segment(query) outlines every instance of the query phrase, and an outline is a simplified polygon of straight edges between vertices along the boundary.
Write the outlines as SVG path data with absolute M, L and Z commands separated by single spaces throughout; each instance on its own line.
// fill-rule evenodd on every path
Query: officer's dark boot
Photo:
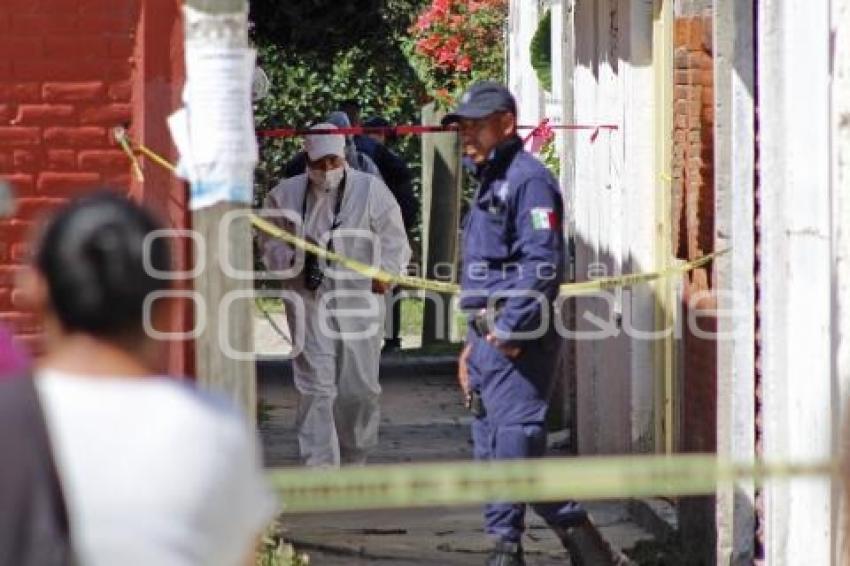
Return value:
M 632 566 L 636 565 L 628 557 L 612 548 L 589 518 L 586 518 L 580 522 L 567 528 L 559 527 L 552 527 L 569 553 L 572 566 Z
M 514 543 L 502 541 L 496 541 L 486 562 L 486 566 L 525 566 L 523 549 L 521 543 Z

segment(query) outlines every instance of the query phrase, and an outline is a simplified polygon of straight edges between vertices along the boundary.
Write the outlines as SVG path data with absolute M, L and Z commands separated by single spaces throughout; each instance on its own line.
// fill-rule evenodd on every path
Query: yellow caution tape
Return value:
M 838 474 L 838 465 L 831 461 L 812 463 L 741 463 L 725 462 L 710 454 L 690 454 L 671 456 L 637 456 L 595 457 L 475 462 L 380 465 L 321 471 L 314 469 L 279 469 L 269 473 L 270 482 L 281 496 L 288 513 L 481 504 L 492 501 L 541 501 L 580 500 L 661 496 L 688 496 L 712 494 L 720 487 L 738 481 L 752 481 L 760 485 L 767 480 L 829 476 Z
M 682 264 L 663 270 L 638 274 L 598 278 L 583 282 L 563 284 L 560 288 L 561 294 L 570 295 L 577 295 L 619 287 L 631 286 L 681 274 L 702 267 L 717 257 L 728 252 L 727 248 Z
M 392 274 L 381 270 L 375 266 L 368 265 L 320 247 L 289 232 L 252 213 L 250 220 L 255 227 L 268 235 L 286 242 L 293 246 L 329 261 L 335 262 L 365 277 L 400 286 L 404 288 L 417 289 L 449 294 L 458 294 L 461 290 L 460 286 L 454 283 L 430 280 L 424 278 Z M 721 250 L 689 262 L 659 271 L 637 274 L 597 278 L 588 281 L 562 284 L 560 288 L 560 295 L 578 295 L 644 283 L 684 273 L 702 266 L 729 250 Z M 129 143 L 124 129 L 115 129 L 114 135 L 124 149 L 140 176 L 141 172 L 137 158 Z M 135 150 L 171 172 L 176 172 L 175 166 L 145 146 L 139 145 Z
M 171 163 L 146 147 L 144 146 L 138 146 L 137 150 L 142 154 L 149 158 L 157 164 L 173 173 L 176 173 L 177 168 Z
M 759 484 L 769 480 L 838 475 L 839 465 L 834 461 L 811 463 L 727 463 L 712 455 L 690 454 L 671 456 L 632 456 L 478 462 L 384 465 L 323 471 L 299 469 L 281 469 L 270 472 L 269 479 L 282 497 L 288 513 L 480 504 L 490 501 L 545 501 L 713 494 L 719 487 L 738 481 L 752 481 Z M 408 287 L 447 293 L 459 293 L 458 285 L 413 277 L 393 275 L 314 245 L 252 214 L 252 224 L 267 234 L 372 278 Z M 573 295 L 648 282 L 699 268 L 729 250 L 722 250 L 684 264 L 656 272 L 603 278 L 561 285 L 561 293 Z M 127 154 L 139 179 L 144 180 L 141 168 L 124 132 L 115 130 L 116 139 Z M 172 164 L 144 146 L 136 150 L 173 173 L 176 169 Z
M 298 237 L 287 231 L 272 224 L 256 215 L 251 215 L 250 218 L 253 225 L 263 232 L 271 236 L 282 240 L 298 248 L 316 255 L 326 260 L 335 262 L 363 276 L 408 288 L 414 288 L 452 294 L 460 292 L 460 288 L 457 284 L 430 280 L 422 278 L 403 275 L 395 275 L 381 270 L 375 266 L 371 266 L 330 251 Z
M 260 230 L 273 237 L 278 238 L 296 247 L 314 254 L 329 261 L 334 261 L 364 276 L 409 288 L 414 288 L 452 294 L 461 292 L 460 286 L 452 283 L 436 281 L 415 277 L 394 275 L 319 247 L 286 231 L 255 215 L 251 215 L 251 222 Z M 631 286 L 687 272 L 705 265 L 718 256 L 729 250 L 722 250 L 665 270 L 638 274 L 600 278 L 582 282 L 561 284 L 560 295 L 579 295 L 619 287 Z
M 131 163 L 134 174 L 139 182 L 144 182 L 144 176 L 141 166 L 132 149 L 130 143 L 130 141 L 125 128 L 121 127 L 117 127 L 113 129 L 113 136 L 115 140 L 128 157 Z

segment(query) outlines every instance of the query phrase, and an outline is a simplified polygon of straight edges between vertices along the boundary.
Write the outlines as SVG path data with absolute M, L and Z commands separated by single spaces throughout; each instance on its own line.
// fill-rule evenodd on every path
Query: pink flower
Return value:
M 444 48 L 437 51 L 437 64 L 448 68 L 453 61 L 454 61 L 455 57 L 453 52 Z
M 421 32 L 426 30 L 432 25 L 432 20 L 427 13 L 423 13 L 417 20 L 415 26 L 415 30 Z
M 435 0 L 430 10 L 434 15 L 438 17 L 442 17 L 446 15 L 449 11 L 451 7 L 451 0 Z

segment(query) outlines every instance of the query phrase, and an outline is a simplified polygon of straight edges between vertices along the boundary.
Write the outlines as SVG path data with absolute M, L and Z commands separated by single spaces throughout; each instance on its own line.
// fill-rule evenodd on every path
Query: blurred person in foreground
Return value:
M 162 328 L 169 314 L 169 299 L 155 297 L 170 285 L 147 267 L 166 272 L 170 267 L 169 242 L 163 236 L 145 241 L 159 226 L 149 213 L 121 197 L 106 193 L 80 199 L 59 212 L 46 228 L 37 245 L 33 265 L 20 277 L 19 287 L 27 303 L 44 321 L 45 353 L 34 371 L 32 382 L 44 421 L 67 512 L 71 546 L 78 565 L 236 566 L 251 563 L 259 536 L 273 517 L 277 507 L 262 474 L 256 439 L 241 415 L 225 401 L 195 390 L 190 384 L 159 374 L 164 345 L 150 337 L 146 323 Z
M 0 326 L 0 380 L 22 375 L 30 366 L 31 362 L 28 355 L 15 341 L 11 332 L 4 327 Z
M 378 375 L 385 309 L 383 295 L 390 291 L 391 285 L 324 261 L 313 254 L 304 254 L 281 240 L 264 237 L 261 243 L 266 267 L 282 280 L 284 305 L 294 345 L 293 374 L 299 396 L 296 422 L 301 459 L 306 466 L 335 467 L 345 464 L 362 465 L 378 442 L 380 385 Z M 347 161 L 344 135 L 307 135 L 304 144 L 308 162 L 307 173 L 281 181 L 266 197 L 264 208 L 269 219 L 284 229 L 323 248 L 392 274 L 402 273 L 411 255 L 398 205 L 381 178 L 353 169 Z M 314 130 L 334 129 L 333 124 L 317 124 Z
M 457 123 L 467 166 L 478 183 L 464 222 L 461 308 L 470 315 L 468 338 L 459 361 L 459 382 L 474 418 L 472 429 L 475 458 L 481 460 L 530 459 L 544 457 L 547 443 L 545 422 L 555 374 L 558 335 L 555 331 L 553 305 L 564 277 L 565 247 L 563 228 L 564 209 L 560 187 L 549 170 L 525 149 L 517 133 L 517 105 L 509 90 L 499 83 L 485 81 L 473 84 L 463 96 L 456 110 L 443 118 L 444 125 Z M 628 564 L 627 559 L 612 549 L 595 528 L 582 504 L 574 501 L 539 502 L 531 505 L 560 539 L 569 552 L 571 564 L 601 566 Z M 487 566 L 518 566 L 524 564 L 522 537 L 525 527 L 526 504 L 519 502 L 488 503 L 485 510 L 486 531 L 495 542 Z

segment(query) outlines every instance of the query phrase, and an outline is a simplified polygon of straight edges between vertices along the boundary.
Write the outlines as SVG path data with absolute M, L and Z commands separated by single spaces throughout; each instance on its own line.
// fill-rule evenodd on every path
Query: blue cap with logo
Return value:
M 515 115 L 517 111 L 515 99 L 508 89 L 500 83 L 492 81 L 484 81 L 473 84 L 463 95 L 456 110 L 446 115 L 442 121 L 442 125 L 448 125 L 464 119 L 477 119 L 486 117 L 497 112 L 509 112 Z

